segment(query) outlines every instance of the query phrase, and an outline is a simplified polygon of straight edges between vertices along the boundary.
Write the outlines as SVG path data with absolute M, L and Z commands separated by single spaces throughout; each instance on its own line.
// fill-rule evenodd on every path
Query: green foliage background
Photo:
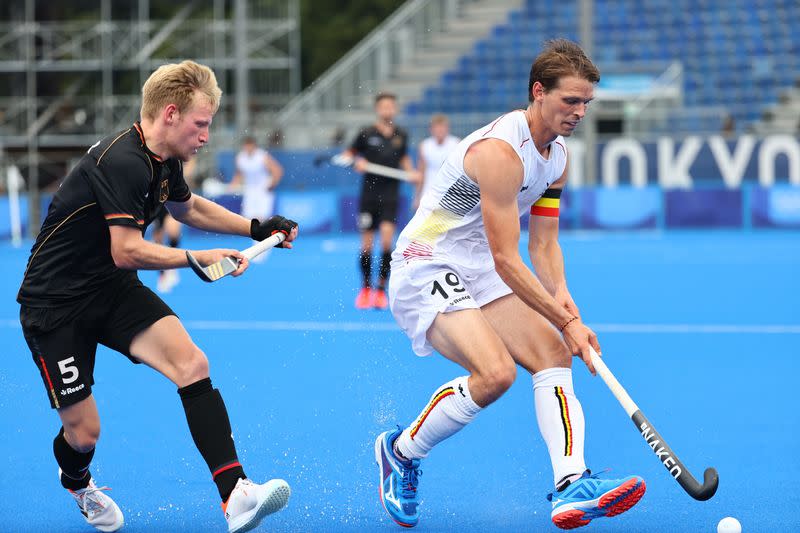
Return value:
M 392 14 L 406 0 L 349 0 L 345 2 L 328 0 L 301 0 L 300 10 L 301 14 L 301 44 L 302 84 L 305 88 L 371 31 Z

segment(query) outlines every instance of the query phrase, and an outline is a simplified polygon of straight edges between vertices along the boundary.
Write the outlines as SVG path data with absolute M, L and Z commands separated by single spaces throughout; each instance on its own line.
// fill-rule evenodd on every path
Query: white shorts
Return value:
M 467 309 L 478 309 L 491 302 L 513 292 L 499 276 L 493 268 L 478 270 L 468 269 L 453 263 L 447 263 L 435 261 L 415 261 L 405 264 L 393 263 L 389 283 L 389 298 L 390 308 L 397 322 L 411 340 L 414 352 L 420 356 L 428 356 L 434 351 L 427 339 L 427 332 L 438 314 Z

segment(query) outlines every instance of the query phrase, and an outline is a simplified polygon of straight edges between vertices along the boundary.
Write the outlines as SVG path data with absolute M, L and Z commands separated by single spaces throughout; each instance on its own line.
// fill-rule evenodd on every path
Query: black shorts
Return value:
M 360 231 L 375 230 L 379 227 L 380 223 L 385 221 L 397 224 L 398 196 L 397 190 L 381 191 L 370 190 L 362 192 L 359 203 L 359 211 L 358 228 Z
M 134 363 L 139 363 L 129 352 L 132 340 L 139 333 L 165 316 L 175 315 L 171 308 L 149 289 L 143 285 L 134 274 L 111 282 L 101 290 L 93 293 L 77 304 L 62 307 L 36 308 L 23 305 L 20 311 L 20 319 L 24 335 L 40 373 L 53 408 L 62 408 L 76 403 L 88 397 L 94 384 L 93 373 L 97 343 L 101 344 L 125 355 Z

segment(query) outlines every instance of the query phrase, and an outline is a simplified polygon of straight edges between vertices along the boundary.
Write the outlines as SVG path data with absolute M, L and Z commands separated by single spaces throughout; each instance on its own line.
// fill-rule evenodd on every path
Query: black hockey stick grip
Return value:
M 705 501 L 713 497 L 717 490 L 719 481 L 718 472 L 713 468 L 707 468 L 704 473 L 704 480 L 702 485 L 696 480 L 641 411 L 637 409 L 630 418 L 633 422 L 649 447 L 650 447 L 667 470 L 690 496 L 699 501 Z

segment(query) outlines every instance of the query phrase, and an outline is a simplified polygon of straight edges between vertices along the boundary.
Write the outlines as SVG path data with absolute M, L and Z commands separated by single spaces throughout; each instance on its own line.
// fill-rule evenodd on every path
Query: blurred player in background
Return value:
M 167 237 L 169 246 L 173 248 L 178 248 L 180 244 L 181 234 L 181 224 L 170 215 L 166 207 L 162 205 L 153 222 L 153 232 L 152 237 L 154 242 L 158 244 L 164 244 L 164 237 Z M 169 293 L 180 280 L 179 272 L 176 268 L 175 269 L 160 270 L 157 285 L 157 290 L 161 293 Z M 184 179 L 192 190 L 195 177 L 196 169 L 196 158 L 186 161 L 182 166 Z
M 178 248 L 180 244 L 181 234 L 181 224 L 174 219 L 169 213 L 166 207 L 162 206 L 153 222 L 153 241 L 157 244 L 164 244 L 165 234 L 168 240 L 168 245 L 173 248 Z M 157 285 L 158 292 L 163 293 L 169 293 L 179 281 L 179 272 L 175 269 L 169 269 L 167 270 L 160 270 Z
M 221 497 L 223 511 L 231 533 L 253 528 L 265 515 L 282 509 L 291 491 L 284 480 L 272 480 L 260 486 L 248 479 L 238 459 L 227 411 L 219 391 L 211 386 L 208 358 L 194 343 L 173 311 L 137 278 L 137 269 L 161 270 L 187 267 L 186 251 L 144 241 L 143 233 L 165 203 L 176 220 L 202 230 L 248 236 L 260 241 L 279 231 L 286 234 L 289 242 L 297 236 L 297 225 L 277 215 L 263 222 L 247 219 L 190 192 L 182 174 L 182 162 L 190 160 L 208 142 L 210 126 L 221 96 L 213 71 L 192 61 L 160 66 L 142 86 L 141 122 L 96 142 L 72 170 L 54 196 L 30 256 L 18 296 L 23 333 L 41 374 L 52 407 L 57 410 L 62 426 L 52 444 L 61 484 L 73 497 L 87 522 L 102 531 L 115 531 L 124 525 L 123 515 L 116 503 L 95 483 L 89 470 L 100 432 L 100 418 L 92 391 L 96 347 L 100 343 L 127 356 L 132 362 L 147 364 L 176 384 L 195 445 L 206 462 Z M 242 262 L 233 276 L 241 275 L 249 266 L 247 259 L 235 249 L 215 249 L 192 252 L 204 266 L 231 256 Z
M 231 188 L 237 189 L 241 186 L 242 198 L 241 214 L 246 218 L 267 219 L 273 214 L 275 199 L 275 190 L 284 173 L 283 167 L 265 150 L 258 147 L 254 137 L 246 137 L 243 142 L 242 148 L 235 157 L 236 172 L 231 182 Z M 264 261 L 269 254 L 269 250 L 256 257 L 253 261 L 258 262 Z
M 589 348 L 600 350 L 595 333 L 584 325 L 566 283 L 562 251 L 558 242 L 558 202 L 567 178 L 567 153 L 563 137 L 571 135 L 585 114 L 600 74 L 578 45 L 564 39 L 550 42 L 531 66 L 528 91 L 529 107 L 506 114 L 468 136 L 453 150 L 434 179 L 414 217 L 401 234 L 393 255 L 390 306 L 396 319 L 412 341 L 414 352 L 423 357 L 435 350 L 467 370 L 468 374 L 441 385 L 410 427 L 382 433 L 374 444 L 381 477 L 380 495 L 386 511 L 399 525 L 414 526 L 418 521 L 418 479 L 420 462 L 435 445 L 459 431 L 514 384 L 517 364 L 532 374 L 536 416 L 553 465 L 555 491 L 547 497 L 552 503 L 551 519 L 559 527 L 572 528 L 588 524 L 592 519 L 619 514 L 634 505 L 646 491 L 642 478 L 604 479 L 588 470 L 584 460 L 584 419 L 581 405 L 573 391 L 571 356 L 579 353 L 592 372 Z M 536 275 L 525 264 L 519 253 L 520 216 L 531 209 L 528 250 Z
M 362 277 L 362 287 L 354 301 L 357 309 L 379 308 L 384 310 L 389 305 L 385 290 L 390 271 L 391 253 L 395 236 L 399 195 L 399 181 L 370 173 L 364 173 L 359 205 L 358 227 L 361 233 L 361 245 L 359 260 Z M 379 93 L 375 99 L 376 123 L 360 130 L 349 149 L 342 154 L 347 157 L 356 157 L 353 169 L 363 173 L 367 162 L 394 168 L 401 168 L 413 176 L 414 182 L 418 179 L 408 154 L 408 134 L 394 122 L 398 112 L 396 96 L 390 93 Z M 376 288 L 372 284 L 372 254 L 375 229 L 379 231 L 381 257 Z
M 422 195 L 430 188 L 430 184 L 449 154 L 457 145 L 460 139 L 450 134 L 448 117 L 443 114 L 436 114 L 431 117 L 430 124 L 430 136 L 420 142 L 417 167 L 422 179 L 415 190 L 414 209 L 418 208 Z

